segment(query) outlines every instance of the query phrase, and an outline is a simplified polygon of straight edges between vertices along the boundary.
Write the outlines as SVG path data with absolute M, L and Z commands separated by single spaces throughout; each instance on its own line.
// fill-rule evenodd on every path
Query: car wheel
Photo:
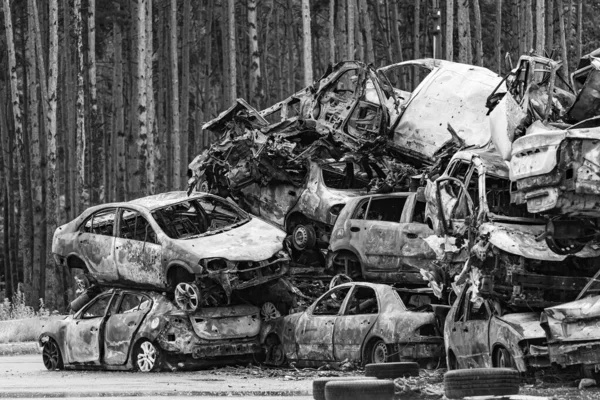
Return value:
M 414 362 L 390 362 L 392 363 L 376 364 L 367 364 L 365 368 L 365 376 L 381 379 L 394 379 L 402 377 L 418 377 L 420 369 L 418 363 Z
M 190 312 L 196 311 L 198 309 L 200 302 L 200 292 L 198 288 L 195 284 L 183 282 L 178 284 L 175 289 L 175 302 L 182 310 Z
M 272 302 L 266 302 L 262 305 L 260 313 L 263 321 L 268 321 L 281 317 L 281 313 L 280 312 Z
M 336 381 L 330 382 L 325 385 L 325 398 L 328 400 L 390 400 L 394 399 L 395 391 L 395 386 L 394 382 L 386 380 L 360 380 L 356 381 Z
M 43 362 L 45 366 L 48 370 L 63 370 L 64 366 L 61 352 L 58 345 L 54 340 L 49 338 L 43 345 L 43 350 L 42 354 Z
M 280 340 L 277 336 L 273 335 L 266 339 L 267 357 L 267 364 L 279 367 L 283 366 L 286 362 L 286 358 L 284 350 Z
M 381 340 L 377 340 L 370 348 L 369 355 L 369 363 L 374 364 L 390 362 L 391 360 L 391 354 L 392 352 L 390 347 Z
M 565 240 L 557 239 L 551 236 L 547 236 L 545 239 L 546 243 L 551 250 L 555 253 L 559 255 L 569 255 L 577 253 L 582 250 L 585 246 L 585 244 L 574 240 Z
M 160 351 L 158 347 L 154 344 L 148 340 L 143 340 L 137 344 L 133 353 L 133 363 L 135 371 L 146 372 L 151 372 L 156 371 L 160 369 Z
M 474 368 L 447 372 L 444 377 L 444 388 L 446 397 L 450 399 L 457 399 L 472 396 L 498 396 L 518 394 L 520 381 L 519 372 L 513 369 L 493 368 Z
M 326 384 L 330 382 L 347 381 L 370 380 L 374 380 L 374 378 L 368 377 L 356 376 L 351 377 L 330 377 L 318 378 L 313 381 L 313 396 L 314 400 L 326 400 L 325 393 L 325 388 Z
M 513 359 L 510 353 L 507 349 L 503 348 L 499 348 L 495 353 L 494 362 L 494 366 L 497 368 L 514 368 L 514 364 Z
M 307 225 L 299 224 L 294 229 L 292 236 L 292 243 L 295 248 L 299 251 L 301 251 L 314 248 L 316 244 L 316 233 L 314 229 L 311 225 Z

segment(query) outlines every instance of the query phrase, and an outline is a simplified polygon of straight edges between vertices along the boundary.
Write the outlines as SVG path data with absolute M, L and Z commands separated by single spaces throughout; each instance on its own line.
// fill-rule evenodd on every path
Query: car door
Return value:
M 450 345 L 457 359 L 460 368 L 475 368 L 487 366 L 486 362 L 489 358 L 489 322 L 491 317 L 491 313 L 485 300 L 478 296 L 472 296 L 473 290 L 472 286 L 466 286 L 462 293 L 449 330 Z
M 441 177 L 436 181 L 436 207 L 438 211 L 438 215 L 441 219 L 441 234 L 445 234 L 449 235 L 457 232 L 461 232 L 465 225 L 465 218 L 474 213 L 474 205 L 473 201 L 478 199 L 478 174 L 474 165 L 466 160 L 456 160 L 448 166 L 448 174 Z
M 66 328 L 66 354 L 70 362 L 76 364 L 86 364 L 99 365 L 101 361 L 100 358 L 100 341 L 106 313 L 113 297 L 113 292 L 109 292 L 98 296 L 89 303 L 76 315 L 71 323 Z
M 117 238 L 115 240 L 115 261 L 119 276 L 122 281 L 130 282 L 136 285 L 147 285 L 163 287 L 167 284 L 162 263 L 162 249 L 155 231 L 147 219 L 139 212 L 131 209 L 121 208 L 119 213 Z
M 104 332 L 104 363 L 110 365 L 122 365 L 126 363 L 128 358 L 133 339 L 140 325 L 152 307 L 152 299 L 145 294 L 129 292 L 123 292 L 119 299 L 119 302 L 115 301 L 118 305 L 113 308 L 115 311 L 110 313 L 107 317 Z
M 79 229 L 76 239 L 79 254 L 84 260 L 89 269 L 90 274 L 95 278 L 102 282 L 113 282 L 118 280 L 118 276 L 114 256 L 114 230 L 116 214 L 116 208 L 105 208 L 94 213 L 83 222 Z
M 334 357 L 336 361 L 342 361 L 346 359 L 352 360 L 361 361 L 361 350 L 365 339 L 379 316 L 380 309 L 377 295 L 375 290 L 371 287 L 357 284 L 354 288 L 345 307 L 344 312 L 336 319 L 333 339 L 334 351 Z
M 352 285 L 334 288 L 318 299 L 312 307 L 302 314 L 297 323 L 295 335 L 298 347 L 298 359 L 303 360 L 317 362 L 326 362 L 335 360 L 334 355 L 333 340 L 335 325 Z

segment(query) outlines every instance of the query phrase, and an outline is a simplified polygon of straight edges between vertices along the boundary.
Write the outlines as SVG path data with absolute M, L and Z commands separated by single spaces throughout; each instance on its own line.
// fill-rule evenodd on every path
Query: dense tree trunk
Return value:
M 556 0 L 556 4 L 558 13 L 559 29 L 559 38 L 561 45 L 561 59 L 563 62 L 563 73 L 565 77 L 569 77 L 568 53 L 565 27 L 564 14 L 563 0 Z
M 459 62 L 469 64 L 471 63 L 470 35 L 469 10 L 469 0 L 458 0 L 457 18 L 459 50 L 458 59 Z
M 526 41 L 526 51 L 524 51 L 528 53 L 534 49 L 534 39 L 533 41 L 534 35 L 533 17 L 532 8 L 532 0 L 525 0 L 525 19 Z
M 125 189 L 125 156 L 126 152 L 125 141 L 125 122 L 124 101 L 123 78 L 123 65 L 122 32 L 120 22 L 116 21 L 113 24 L 114 58 L 115 80 L 113 84 L 113 99 L 115 119 L 115 131 L 113 135 L 115 145 L 113 149 L 113 154 L 115 154 L 116 166 L 116 174 L 115 195 L 114 197 L 116 201 L 124 201 L 126 196 Z M 117 11 L 119 11 L 119 5 L 116 3 Z
M 146 69 L 146 93 L 147 115 L 146 125 L 147 133 L 145 160 L 146 177 L 147 181 L 146 194 L 155 194 L 156 192 L 156 164 L 156 134 L 155 111 L 153 76 L 153 0 L 146 0 L 147 4 L 146 21 L 146 40 L 147 44 L 145 65 Z
M 577 19 L 576 42 L 576 54 L 577 60 L 581 59 L 582 55 L 583 55 L 582 50 L 582 43 L 583 21 L 583 0 L 576 0 L 577 12 Z
M 496 5 L 496 15 L 495 38 L 494 42 L 495 44 L 495 50 L 496 66 L 498 74 L 502 74 L 502 40 L 501 42 L 502 34 L 502 0 L 497 0 Z
M 228 8 L 228 45 L 229 67 L 229 81 L 230 87 L 229 98 L 232 103 L 237 97 L 237 79 L 236 56 L 236 39 L 235 16 L 235 7 L 234 0 L 227 0 Z M 289 49 L 290 52 L 292 49 Z
M 74 0 L 73 10 L 75 23 L 74 29 L 77 40 L 76 50 L 77 58 L 77 77 L 76 124 L 76 138 L 77 180 L 77 188 L 76 192 L 79 197 L 79 201 L 74 201 L 76 212 L 78 214 L 84 209 L 88 207 L 89 194 L 87 191 L 85 176 L 85 163 L 86 141 L 85 127 L 84 80 L 83 44 L 82 25 L 81 0 Z
M 367 2 L 366 0 L 359 0 L 362 19 L 363 33 L 364 33 L 366 48 L 366 57 L 365 61 L 369 64 L 375 64 L 375 57 L 373 41 L 372 26 L 371 17 L 370 19 L 369 12 Z M 377 8 L 377 2 L 372 6 Z
M 335 63 L 336 57 L 335 44 L 336 46 L 335 39 L 335 6 L 336 0 L 329 0 L 329 22 L 328 29 L 329 37 L 328 35 L 329 43 L 329 63 L 333 65 Z
M 355 0 L 347 0 L 347 59 L 351 60 L 354 59 L 355 49 L 355 10 L 354 12 L 355 4 Z
M 546 13 L 546 51 L 549 56 L 552 52 L 554 47 L 554 33 L 555 29 L 554 24 L 554 0 L 547 0 L 547 4 L 545 9 Z
M 536 0 L 536 44 L 535 46 L 537 55 L 544 56 L 544 45 L 546 40 L 545 25 L 545 0 Z
M 394 62 L 402 62 L 403 60 L 402 47 L 402 43 L 400 38 L 399 29 L 400 25 L 398 11 L 398 5 L 395 1 L 392 6 L 392 17 L 393 21 L 392 25 L 395 48 L 396 56 Z M 402 87 L 406 87 L 406 83 L 404 82 Z
M 190 46 L 191 14 L 191 5 L 190 0 L 184 0 L 183 5 L 182 47 L 181 76 L 182 80 L 181 91 L 181 110 L 180 115 L 181 121 L 180 125 L 181 133 L 180 137 L 181 155 L 181 169 L 179 173 L 181 177 L 185 176 L 189 159 L 188 151 L 189 147 L 189 120 L 190 88 Z M 182 188 L 183 182 L 177 182 L 177 189 Z
M 481 14 L 479 0 L 473 0 L 474 17 L 475 29 L 475 41 L 474 45 L 475 49 L 474 60 L 475 65 L 483 66 L 483 56 L 482 37 Z M 502 0 L 495 0 L 500 1 Z
M 302 12 L 303 34 L 303 61 L 304 67 L 304 86 L 310 86 L 313 82 L 312 53 L 312 44 L 311 25 L 310 4 L 309 0 L 302 0 Z
M 354 11 L 354 19 L 355 25 L 354 29 L 355 39 L 355 60 L 365 61 L 364 47 L 364 43 L 362 31 L 361 26 L 361 19 L 359 7 L 359 0 L 356 0 L 353 5 Z
M 98 183 L 100 180 L 101 165 L 95 158 L 101 155 L 94 149 L 98 149 L 103 137 L 103 126 L 99 123 L 98 112 L 97 85 L 96 45 L 96 30 L 95 26 L 96 12 L 95 0 L 88 0 L 87 16 L 88 38 L 88 63 L 89 97 L 90 121 L 89 125 L 91 128 L 86 134 L 89 139 L 89 145 L 88 154 L 90 154 L 91 171 L 89 171 L 91 180 L 88 180 L 86 188 L 93 203 L 96 203 L 98 198 Z
M 445 35 L 445 49 L 446 60 L 453 61 L 454 57 L 453 35 L 454 29 L 454 0 L 446 0 L 446 12 Z
M 178 189 L 182 187 L 181 175 L 181 147 L 180 142 L 181 138 L 180 131 L 179 104 L 178 73 L 177 38 L 177 0 L 170 0 L 170 13 L 169 17 L 170 21 L 170 62 L 171 84 L 171 102 L 172 124 L 171 132 L 173 172 L 173 181 L 171 189 Z M 227 1 L 232 2 L 232 0 Z M 233 79 L 235 80 L 235 75 Z
M 136 140 L 137 144 L 137 169 L 136 173 L 140 181 L 147 176 L 148 171 L 144 172 L 146 168 L 147 134 L 147 87 L 146 89 L 147 80 L 146 76 L 147 70 L 147 49 L 146 28 L 147 7 L 146 0 L 138 0 L 137 7 L 137 15 L 136 19 L 137 25 L 137 85 L 137 136 Z M 143 189 L 141 189 L 144 185 L 137 187 L 134 193 L 135 197 L 142 195 Z

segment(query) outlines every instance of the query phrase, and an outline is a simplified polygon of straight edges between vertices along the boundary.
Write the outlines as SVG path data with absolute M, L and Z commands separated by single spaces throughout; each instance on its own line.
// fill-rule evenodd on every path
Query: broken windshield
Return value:
M 164 207 L 153 211 L 152 215 L 160 227 L 166 235 L 173 239 L 185 239 L 207 234 L 214 234 L 226 229 L 230 229 L 249 220 L 249 215 L 226 201 L 216 198 L 207 196 L 193 199 Z

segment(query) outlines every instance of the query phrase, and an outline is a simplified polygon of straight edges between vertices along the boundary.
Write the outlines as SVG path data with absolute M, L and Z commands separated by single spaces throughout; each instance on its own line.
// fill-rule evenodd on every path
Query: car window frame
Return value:
M 104 318 L 108 315 L 112 305 L 115 300 L 115 295 L 118 298 L 119 293 L 114 292 L 110 293 L 102 293 L 94 298 L 89 302 L 75 315 L 74 319 L 79 320 L 87 320 L 97 318 Z M 84 317 L 85 312 L 96 304 L 100 300 L 106 297 L 110 297 L 105 310 L 104 315 L 100 316 L 90 317 Z
M 331 289 L 324 294 L 315 301 L 312 305 L 309 312 L 312 317 L 323 317 L 342 316 L 342 310 L 344 310 L 347 304 L 348 298 L 349 300 L 349 295 L 352 291 L 354 285 L 349 287 L 345 286 L 337 286 Z M 323 300 L 332 293 L 337 290 L 345 289 L 346 288 L 350 289 L 346 294 L 344 299 L 337 314 L 315 314 L 314 312 L 317 304 Z
M 125 292 L 122 292 L 119 297 L 118 301 L 115 302 L 118 303 L 114 308 L 115 310 L 114 314 L 111 313 L 111 315 L 116 315 L 125 314 L 127 313 L 119 313 L 119 311 L 125 297 L 125 296 L 130 295 L 137 295 L 142 296 L 150 302 L 149 305 L 148 310 L 152 308 L 153 304 L 153 299 L 149 296 L 144 293 L 135 292 L 129 291 Z M 146 311 L 146 309 L 142 310 L 139 310 L 139 309 L 134 312 Z M 144 302 L 140 302 L 140 304 L 142 303 Z
M 162 231 L 154 219 L 154 218 L 150 213 L 149 218 L 141 211 L 134 208 L 128 207 L 118 207 L 116 217 L 117 221 L 116 228 L 113 233 L 116 238 L 128 240 L 133 240 L 137 242 L 146 243 L 157 245 L 162 245 L 158 233 Z M 123 211 L 129 211 L 136 212 L 147 221 L 148 224 L 153 231 L 156 238 L 156 243 L 144 240 L 145 241 L 140 241 L 136 239 L 126 238 L 120 236 L 121 224 L 121 216 Z M 159 227 L 159 230 L 155 229 Z
M 376 289 L 370 286 L 357 284 L 353 286 L 351 291 L 347 295 L 345 300 L 347 300 L 343 306 L 343 310 L 337 315 L 342 316 L 355 316 L 376 315 L 380 315 L 382 310 L 381 306 L 381 302 L 378 293 Z M 360 288 L 366 288 L 371 290 L 375 293 L 375 297 L 377 302 L 377 313 L 350 314 L 348 314 L 350 307 L 350 301 L 354 295 Z
M 97 210 L 93 212 L 82 221 L 77 228 L 78 233 L 84 233 L 102 236 L 115 237 L 116 233 L 117 218 L 118 208 L 120 207 L 106 207 Z M 96 215 L 100 213 L 114 208 L 115 214 L 115 218 L 113 222 L 113 228 L 112 235 L 105 235 L 99 234 L 92 232 L 86 232 L 82 230 L 88 221 L 92 220 L 92 230 L 93 228 L 93 219 Z

